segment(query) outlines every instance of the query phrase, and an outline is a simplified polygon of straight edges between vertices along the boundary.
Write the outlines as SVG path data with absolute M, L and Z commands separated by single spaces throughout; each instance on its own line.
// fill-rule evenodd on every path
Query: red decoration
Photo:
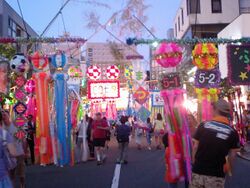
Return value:
M 139 87 L 133 95 L 133 96 L 135 99 L 135 101 L 142 105 L 143 104 L 145 103 L 149 95 L 149 92 L 142 87 Z
M 14 120 L 14 124 L 18 127 L 23 127 L 26 123 L 26 118 L 23 117 L 23 116 L 19 116 Z
M 106 72 L 108 80 L 109 79 L 118 79 L 119 77 L 120 72 L 119 68 L 115 65 L 112 65 L 108 67 Z
M 27 109 L 26 105 L 23 103 L 19 101 L 19 102 L 16 103 L 14 107 L 13 107 L 16 114 L 21 115 L 25 113 Z
M 19 140 L 24 140 L 22 139 L 26 138 L 26 132 L 24 130 L 20 129 L 15 133 L 15 137 Z
M 34 93 L 35 91 L 35 81 L 32 79 L 31 79 L 27 81 L 25 87 L 26 92 L 29 93 Z
M 26 81 L 25 77 L 22 75 L 18 75 L 15 79 L 15 85 L 16 83 L 17 87 L 21 87 L 25 85 Z
M 88 78 L 94 80 L 98 79 L 101 75 L 101 68 L 99 66 L 95 65 L 90 65 L 92 66 L 89 66 L 87 70 L 87 74 Z
M 37 52 L 36 51 L 33 55 L 32 57 L 31 55 L 31 60 L 34 68 L 38 70 L 42 70 L 47 66 L 49 62 L 47 57 L 42 55 L 41 53 Z
M 16 89 L 15 94 L 14 95 L 16 99 L 20 101 L 25 100 L 23 99 L 27 96 L 26 95 L 22 89 Z
M 120 82 L 117 80 L 112 81 L 108 80 L 104 80 L 100 81 L 88 81 L 88 99 L 108 99 L 119 98 L 120 96 Z
M 154 58 L 158 64 L 162 65 L 161 66 L 166 68 L 171 67 L 175 67 L 181 62 L 182 58 L 182 49 L 178 44 L 174 43 L 168 43 L 164 42 L 159 45 L 159 46 L 156 50 L 154 54 Z

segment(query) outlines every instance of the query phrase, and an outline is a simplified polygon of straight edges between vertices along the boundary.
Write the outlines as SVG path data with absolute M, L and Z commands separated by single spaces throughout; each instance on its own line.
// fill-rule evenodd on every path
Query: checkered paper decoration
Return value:
M 120 72 L 119 68 L 115 65 L 112 65 L 108 67 L 106 71 L 107 78 L 110 79 L 118 79 L 120 74 Z
M 101 68 L 99 66 L 95 65 L 90 65 L 92 66 L 89 66 L 87 70 L 87 74 L 88 78 L 92 80 L 96 80 L 96 79 L 100 78 L 101 74 Z

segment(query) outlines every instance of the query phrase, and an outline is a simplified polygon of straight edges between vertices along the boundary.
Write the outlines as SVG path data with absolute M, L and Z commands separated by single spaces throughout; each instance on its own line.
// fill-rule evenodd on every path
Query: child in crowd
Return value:
M 151 150 L 152 137 L 153 131 L 153 126 L 150 119 L 151 118 L 147 118 L 147 127 L 146 136 L 148 145 L 148 149 Z

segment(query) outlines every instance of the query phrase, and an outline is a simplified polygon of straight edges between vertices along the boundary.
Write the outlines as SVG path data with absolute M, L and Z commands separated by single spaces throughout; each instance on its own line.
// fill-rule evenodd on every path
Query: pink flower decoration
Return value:
M 26 92 L 29 93 L 35 93 L 35 81 L 32 79 L 31 79 L 27 81 L 25 87 Z
M 155 50 L 154 54 L 154 58 L 158 64 L 159 64 L 163 67 L 167 68 L 171 67 L 175 67 L 181 62 L 182 58 L 182 49 L 178 44 L 174 43 L 168 43 L 164 42 L 159 45 L 159 47 Z

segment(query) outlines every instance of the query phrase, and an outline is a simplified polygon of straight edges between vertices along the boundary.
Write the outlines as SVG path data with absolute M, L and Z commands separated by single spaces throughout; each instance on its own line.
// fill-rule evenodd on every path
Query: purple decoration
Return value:
M 195 87 L 200 88 L 218 88 L 220 83 L 221 77 L 220 71 L 216 68 L 217 69 L 209 70 L 198 70 L 196 71 L 195 80 Z

